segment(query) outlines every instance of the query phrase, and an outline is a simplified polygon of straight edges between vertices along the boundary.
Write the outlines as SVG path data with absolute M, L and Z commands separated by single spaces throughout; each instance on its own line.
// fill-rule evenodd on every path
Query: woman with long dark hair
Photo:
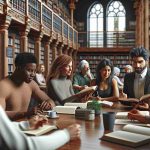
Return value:
M 96 80 L 97 90 L 94 92 L 93 96 L 94 96 L 99 100 L 115 101 L 118 100 L 119 96 L 119 92 L 117 82 L 113 77 L 114 72 L 113 74 L 114 69 L 113 65 L 109 59 L 105 59 L 101 60 L 97 67 L 96 72 Z

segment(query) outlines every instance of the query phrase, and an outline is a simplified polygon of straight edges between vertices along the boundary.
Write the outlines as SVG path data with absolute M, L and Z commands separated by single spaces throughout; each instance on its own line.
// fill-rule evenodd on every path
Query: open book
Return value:
M 78 93 L 69 97 L 65 99 L 64 100 L 65 104 L 67 102 L 72 102 L 79 101 L 87 95 L 89 95 L 89 94 L 94 92 L 95 91 L 97 86 L 90 86 L 92 87 L 88 87 L 82 90 Z
M 69 102 L 64 104 L 64 106 L 77 106 L 81 108 L 87 108 L 87 104 L 88 102 L 92 102 L 93 101 L 88 101 L 84 103 L 76 103 L 72 102 L 74 103 L 69 103 Z M 112 106 L 113 104 L 113 102 L 105 101 L 98 101 L 99 104 L 102 104 L 103 107 L 103 105 L 106 106 Z
M 39 128 L 34 130 L 30 130 L 22 131 L 23 132 L 26 134 L 31 135 L 35 135 L 36 136 L 44 134 L 53 130 L 56 130 L 58 128 L 54 125 L 43 125 L 43 126 Z
M 128 112 L 117 112 L 115 117 L 116 119 L 115 120 L 115 124 L 132 124 L 144 126 L 149 126 L 149 124 L 141 123 L 139 121 L 135 120 L 131 121 L 132 120 L 128 119 Z M 149 111 L 140 111 L 141 114 L 145 116 L 149 116 Z
M 102 140 L 104 140 L 120 144 L 129 146 L 133 147 L 137 147 L 145 144 L 150 142 L 150 128 L 146 127 L 137 126 L 133 125 L 127 125 L 125 126 L 124 126 L 122 130 L 118 131 L 116 131 L 106 134 L 102 137 Z
M 150 94 L 147 94 L 143 95 L 140 99 L 134 98 L 119 98 L 119 101 L 123 104 L 128 104 L 126 105 L 130 104 L 129 105 L 133 103 L 140 103 L 138 102 L 143 101 L 147 99 L 150 99 Z

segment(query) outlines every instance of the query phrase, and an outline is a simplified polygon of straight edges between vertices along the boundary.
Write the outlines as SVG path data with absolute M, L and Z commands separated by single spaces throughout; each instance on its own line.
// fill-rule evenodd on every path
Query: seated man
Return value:
M 18 54 L 15 60 L 15 66 L 16 66 L 15 70 L 12 75 L 7 77 L 0 81 L 0 104 L 6 111 L 7 115 L 12 119 L 16 119 L 30 115 L 35 114 L 39 111 L 46 109 L 50 109 L 54 106 L 54 102 L 42 91 L 40 89 L 36 82 L 32 79 L 35 77 L 36 69 L 36 59 L 34 55 L 30 53 L 22 53 Z M 40 106 L 33 109 L 27 112 L 29 104 L 30 103 L 31 95 L 33 95 L 37 97 L 40 101 Z
M 80 125 L 76 124 L 71 125 L 67 127 L 67 128 L 63 130 L 59 130 L 52 133 L 52 134 L 35 137 L 33 136 L 28 136 L 26 135 L 18 129 L 14 125 L 8 118 L 3 110 L 1 106 L 0 107 L 0 149 L 7 150 L 42 150 L 57 149 L 69 141 L 79 137 L 80 135 Z M 34 126 L 38 124 L 38 118 L 36 121 L 34 118 L 34 124 L 32 123 L 30 124 L 33 129 L 36 127 Z M 33 122 L 32 120 L 29 122 Z M 59 138 L 59 142 L 58 140 Z
M 128 95 L 126 96 L 129 98 L 138 98 L 138 99 L 142 96 L 146 94 L 150 94 L 150 69 L 147 68 L 148 64 L 149 57 L 148 52 L 145 48 L 141 47 L 136 47 L 138 48 L 134 48 L 130 51 L 130 55 L 133 63 L 134 72 L 129 73 L 125 75 L 124 82 L 124 87 L 123 92 Z M 140 108 L 147 108 L 148 106 L 147 102 L 146 104 L 145 102 L 144 105 L 140 105 Z
M 77 93 L 89 86 L 90 86 L 90 84 L 93 78 L 94 78 L 90 71 L 89 63 L 85 60 L 82 60 L 79 64 L 79 72 L 76 72 L 74 76 L 73 77 L 73 88 L 75 93 Z

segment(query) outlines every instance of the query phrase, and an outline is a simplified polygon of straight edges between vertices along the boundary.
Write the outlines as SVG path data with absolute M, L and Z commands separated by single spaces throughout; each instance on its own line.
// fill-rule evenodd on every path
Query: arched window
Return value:
M 89 26 L 87 26 L 88 39 L 87 39 L 89 43 L 89 47 L 103 47 L 103 6 L 101 4 L 97 3 L 93 5 L 89 10 L 87 18 L 88 18 L 87 25 Z
M 112 43 L 114 46 L 117 42 L 117 45 L 119 41 L 115 41 L 115 39 L 120 39 L 120 38 L 123 34 L 125 30 L 126 26 L 126 19 L 125 17 L 126 13 L 124 7 L 120 1 L 114 1 L 108 6 L 107 13 L 107 17 L 106 15 L 107 19 L 107 46 L 112 46 Z M 115 38 L 117 37 L 119 36 L 119 38 Z

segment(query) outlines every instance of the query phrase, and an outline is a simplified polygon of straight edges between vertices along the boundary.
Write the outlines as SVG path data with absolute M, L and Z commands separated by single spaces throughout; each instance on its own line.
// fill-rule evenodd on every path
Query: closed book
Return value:
M 57 113 L 64 114 L 75 114 L 75 110 L 80 107 L 76 106 L 55 106 L 54 108 L 53 106 L 53 110 L 57 112 Z

